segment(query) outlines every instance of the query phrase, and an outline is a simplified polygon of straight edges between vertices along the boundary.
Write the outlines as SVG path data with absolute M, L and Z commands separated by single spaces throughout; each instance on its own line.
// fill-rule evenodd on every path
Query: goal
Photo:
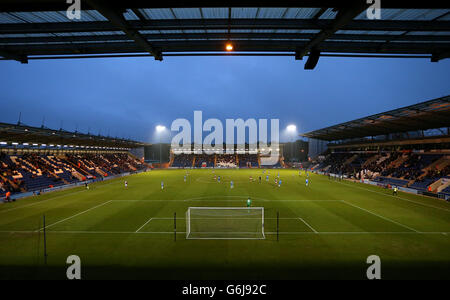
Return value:
M 264 228 L 264 207 L 241 208 L 235 207 L 189 207 L 186 213 L 186 239 L 265 239 Z

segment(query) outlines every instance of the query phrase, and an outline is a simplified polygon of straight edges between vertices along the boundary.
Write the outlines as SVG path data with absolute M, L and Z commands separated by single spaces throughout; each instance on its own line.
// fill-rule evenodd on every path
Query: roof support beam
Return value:
M 45 44 L 11 45 L 6 48 L 10 52 L 25 54 L 29 56 L 38 55 L 67 55 L 88 54 L 143 53 L 142 47 L 133 41 L 131 42 L 120 41 L 116 42 L 107 42 L 104 41 L 96 43 L 79 43 L 75 44 L 69 43 Z M 164 41 L 152 41 L 153 46 L 165 52 L 223 52 L 223 40 L 214 40 Z M 247 41 L 243 40 L 235 42 L 240 52 L 289 52 L 293 55 L 296 49 L 301 48 L 306 44 L 306 41 L 295 41 L 261 40 Z M 418 54 L 427 55 L 437 51 L 444 51 L 449 49 L 448 43 L 397 43 L 389 45 L 388 53 L 393 54 Z M 326 41 L 319 46 L 322 53 L 328 52 L 333 53 L 377 53 L 374 47 L 376 43 L 346 42 L 332 42 Z M 77 48 L 75 53 L 74 49 L 74 44 Z
M 351 8 L 339 10 L 336 17 L 329 28 L 324 29 L 319 33 L 304 47 L 298 51 L 297 57 L 302 58 L 311 51 L 317 47 L 321 43 L 326 40 L 334 34 L 339 30 L 345 26 L 366 9 L 369 7 L 364 1 L 360 1 L 356 3 L 355 2 L 355 6 Z
M 206 19 L 162 20 L 135 20 L 125 21 L 122 16 L 119 21 L 119 25 L 135 31 L 142 30 L 202 30 L 206 29 L 227 31 L 229 24 L 232 29 L 263 29 L 324 30 L 332 26 L 335 20 L 321 19 L 316 20 L 310 19 L 230 19 Z M 31 23 L 24 23 L 0 24 L 0 34 L 23 34 L 46 33 L 66 33 L 116 31 L 118 26 L 107 21 L 93 21 L 91 22 Z M 360 31 L 419 31 L 423 32 L 436 31 L 450 31 L 450 21 L 414 21 L 370 20 L 352 20 L 345 27 L 346 30 Z
M 443 59 L 450 58 L 450 51 L 445 51 L 447 52 L 443 52 L 437 53 L 432 55 L 431 62 L 438 62 Z
M 260 39 L 283 40 L 287 39 L 300 40 L 309 40 L 314 37 L 314 34 L 308 33 L 256 33 L 252 32 L 246 33 L 241 32 L 229 34 L 225 33 L 190 33 L 142 34 L 143 37 L 148 40 L 168 40 L 193 39 L 197 40 L 216 39 L 228 40 L 229 38 L 234 39 Z M 86 35 L 64 36 L 22 37 L 0 37 L 0 43 L 17 44 L 31 43 L 35 44 L 40 43 L 60 43 L 83 42 L 122 41 L 128 41 L 132 40 L 127 35 L 121 34 L 112 34 L 110 35 Z M 340 34 L 336 34 L 329 38 L 335 40 L 351 41 L 355 40 L 360 41 L 364 40 L 368 41 L 383 42 L 387 37 L 387 35 L 373 34 L 375 35 Z M 423 42 L 427 41 L 434 42 L 450 42 L 450 35 L 407 35 L 398 38 L 397 41 Z
M 107 5 L 105 1 L 101 0 L 86 0 L 90 6 L 94 8 L 106 18 L 115 26 L 125 33 L 129 37 L 135 41 L 135 43 L 154 56 L 155 60 L 162 61 L 162 53 L 159 49 L 155 49 L 137 30 L 131 28 L 121 13 L 113 9 Z
M 327 8 L 321 8 L 312 18 L 312 19 L 316 20 L 320 18 L 327 10 Z
M 28 59 L 26 55 L 21 55 L 13 53 L 7 50 L 4 50 L 0 49 L 0 56 L 3 57 L 8 60 L 15 60 L 22 63 L 23 64 L 28 64 Z

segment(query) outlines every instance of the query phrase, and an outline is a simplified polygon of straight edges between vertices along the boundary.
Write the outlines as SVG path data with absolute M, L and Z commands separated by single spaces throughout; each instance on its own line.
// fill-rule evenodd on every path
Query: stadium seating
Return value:
M 238 167 L 243 168 L 259 168 L 259 158 L 258 154 L 214 154 L 210 155 L 204 154 L 178 154 L 173 156 L 173 160 L 170 167 L 177 168 L 184 168 L 188 167 L 201 168 L 205 166 L 209 168 L 213 167 L 220 168 L 234 168 Z M 282 167 L 280 161 L 275 167 Z
M 450 195 L 450 186 L 446 188 L 445 188 L 441 193 L 448 195 Z
M 219 168 L 236 168 L 237 166 L 237 162 L 236 155 L 232 154 L 225 154 L 223 155 L 217 155 L 216 158 L 216 162 L 215 166 Z
M 257 168 L 259 167 L 258 156 L 257 154 L 239 154 L 238 157 L 239 163 L 239 167 L 242 168 Z
M 190 154 L 178 154 L 180 155 L 175 155 L 171 167 L 178 168 L 188 168 L 192 167 L 194 158 L 194 155 Z
M 1 152 L 0 159 L 0 198 L 5 196 L 7 191 L 14 193 L 39 191 L 44 189 L 51 188 L 95 178 L 104 177 L 145 169 L 147 167 L 143 163 L 127 154 L 120 153 L 112 154 L 84 154 L 60 156 L 59 157 L 48 155 L 31 154 L 17 155 L 7 155 Z
M 200 168 L 204 167 L 211 168 L 215 166 L 215 156 L 213 155 L 199 154 L 201 155 L 195 155 L 195 166 L 196 168 Z
M 432 184 L 450 173 L 450 164 L 440 170 L 434 165 L 445 161 L 444 155 L 437 153 L 419 153 L 409 150 L 410 151 L 398 152 L 366 153 L 329 153 L 324 160 L 317 165 L 315 169 L 327 173 L 343 174 L 351 178 L 360 179 L 369 179 L 387 185 L 407 187 L 424 191 Z

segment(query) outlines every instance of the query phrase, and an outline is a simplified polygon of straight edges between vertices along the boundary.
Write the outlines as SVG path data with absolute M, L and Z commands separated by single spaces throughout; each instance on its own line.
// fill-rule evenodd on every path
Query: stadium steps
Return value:
M 438 181 L 432 184 L 432 190 L 437 192 L 438 193 L 439 193 L 450 187 L 450 179 L 445 177 L 438 180 Z
M 343 163 L 343 166 L 345 166 L 350 164 L 358 158 L 358 155 L 356 154 L 352 156 Z
M 381 156 L 377 161 L 377 164 L 381 164 L 382 163 L 391 157 L 391 156 L 390 152 L 389 154 L 385 156 Z
M 401 155 L 400 157 L 395 160 L 390 164 L 389 168 L 397 168 L 401 166 L 404 163 L 410 158 L 410 155 Z
M 88 176 L 92 176 L 90 174 L 81 168 L 80 168 L 72 162 L 73 161 L 68 160 L 69 164 L 76 170 L 71 174 L 73 175 L 79 179 L 81 181 L 83 181 L 84 178 Z
M 421 179 L 427 176 L 429 171 L 434 169 L 441 170 L 450 165 L 450 156 L 448 155 L 439 159 L 428 166 L 421 171 L 425 172 L 417 179 Z
M 0 178 L 4 181 L 8 183 L 10 185 L 16 190 L 19 190 L 23 192 L 26 192 L 26 189 L 22 188 L 20 188 L 16 183 L 15 185 L 14 181 L 6 177 L 5 177 L 1 174 L 0 173 Z
M 366 160 L 362 166 L 364 168 L 369 165 L 371 164 L 380 158 L 380 155 L 375 155 Z

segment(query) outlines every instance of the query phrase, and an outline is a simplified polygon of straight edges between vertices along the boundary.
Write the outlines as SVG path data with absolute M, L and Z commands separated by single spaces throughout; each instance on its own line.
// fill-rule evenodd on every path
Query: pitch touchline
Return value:
M 2 210 L 1 209 L 0 214 L 12 211 L 19 209 L 31 207 L 37 205 L 48 202 L 48 201 L 57 199 L 65 197 L 70 196 L 84 192 L 88 191 L 85 189 L 83 190 L 77 191 L 70 193 L 69 193 L 62 195 L 57 196 L 44 200 L 34 203 L 17 207 L 11 208 L 12 209 Z M 116 183 L 115 181 L 107 183 L 97 186 L 96 185 L 96 189 Z M 78 188 L 81 186 L 77 186 L 79 187 L 75 187 L 72 189 Z M 70 192 L 71 188 L 70 188 L 66 190 L 69 190 Z
M 419 202 L 411 200 L 397 196 L 391 195 L 365 188 L 359 186 L 355 184 L 353 184 L 353 185 L 341 182 L 336 182 L 347 186 L 348 186 L 364 190 L 379 194 L 391 197 L 405 201 L 413 203 L 427 207 L 433 208 L 445 211 L 450 212 L 450 209 L 443 208 L 431 205 L 426 204 Z
M 83 192 L 87 191 L 85 190 L 80 190 L 82 191 L 78 191 L 71 193 L 62 195 L 51 198 L 38 202 L 26 205 L 13 208 L 5 210 L 0 211 L 0 214 L 12 211 L 23 208 L 31 207 L 36 205 L 48 202 L 48 201 L 57 199 L 65 197 L 70 195 L 74 195 Z

